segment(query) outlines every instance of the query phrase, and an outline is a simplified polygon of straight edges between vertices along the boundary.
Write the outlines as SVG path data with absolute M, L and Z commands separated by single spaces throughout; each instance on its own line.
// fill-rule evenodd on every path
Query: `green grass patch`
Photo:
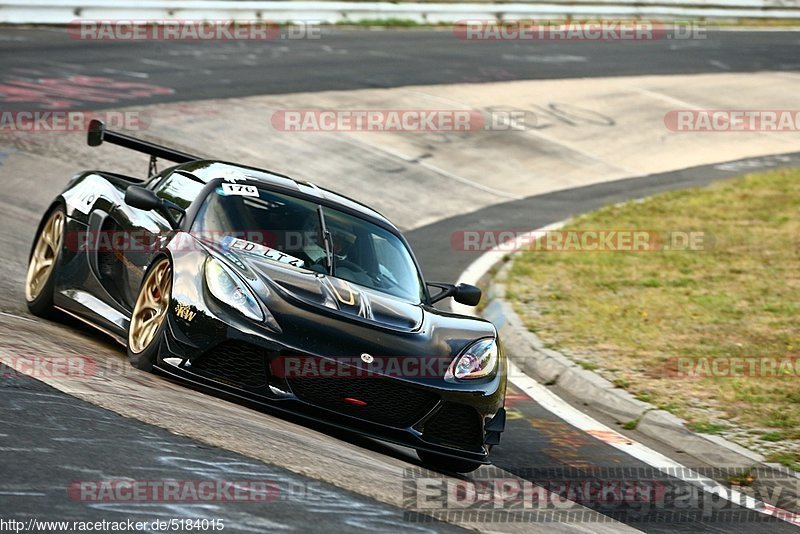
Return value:
M 629 380 L 621 378 L 615 378 L 612 382 L 615 386 L 619 388 L 626 389 L 632 384 Z
M 688 424 L 688 428 L 694 432 L 710 434 L 718 434 L 723 431 L 730 428 L 726 425 L 712 423 L 705 421 L 695 421 Z
M 592 365 L 604 370 L 621 369 L 609 377 L 616 386 L 690 421 L 700 431 L 720 431 L 707 420 L 727 420 L 731 427 L 783 436 L 780 441 L 800 440 L 800 380 L 795 374 L 780 378 L 755 376 L 688 378 L 669 373 L 678 358 L 783 358 L 800 354 L 800 329 L 797 321 L 800 299 L 800 171 L 788 169 L 750 175 L 696 189 L 664 193 L 640 202 L 630 202 L 608 207 L 574 219 L 565 230 L 647 230 L 666 237 L 672 232 L 702 232 L 702 246 L 696 250 L 665 250 L 645 252 L 524 252 L 517 257 L 509 275 L 507 289 L 515 298 L 514 306 L 529 328 L 546 343 L 575 354 L 592 354 Z M 800 463 L 800 452 L 790 455 L 790 462 Z
M 761 440 L 771 442 L 778 442 L 784 440 L 787 436 L 782 432 L 769 432 L 761 435 L 760 438 Z
M 796 454 L 778 453 L 774 453 L 766 456 L 767 461 L 778 463 L 790 468 L 796 471 L 800 471 L 800 462 L 798 462 Z
M 622 427 L 627 430 L 634 430 L 638 427 L 639 419 L 634 419 L 636 420 L 631 420 L 623 424 Z

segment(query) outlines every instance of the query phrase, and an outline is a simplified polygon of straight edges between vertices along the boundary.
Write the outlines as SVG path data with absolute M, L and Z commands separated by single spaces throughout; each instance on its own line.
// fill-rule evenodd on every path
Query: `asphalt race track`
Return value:
M 131 517 L 143 520 L 167 519 L 186 515 L 195 518 L 223 518 L 226 528 L 236 531 L 284 530 L 296 525 L 324 522 L 326 530 L 345 531 L 351 529 L 423 531 L 427 528 L 403 523 L 402 511 L 320 482 L 314 482 L 290 472 L 226 451 L 208 447 L 73 398 L 25 376 L 7 377 L 12 373 L 5 365 L 0 368 L 6 377 L 0 384 L 4 404 L 3 437 L 12 436 L 17 447 L 3 447 L 4 456 L 17 454 L 18 462 L 3 461 L 2 508 L 5 516 L 11 509 L 21 515 L 49 519 L 84 521 L 120 520 Z M 103 473 L 114 473 L 114 477 L 191 480 L 263 480 L 291 490 L 260 495 L 252 502 L 230 502 L 225 504 L 132 506 L 127 503 L 99 503 L 89 507 L 76 507 L 74 497 L 63 490 L 75 481 L 86 478 L 101 479 Z M 440 523 L 427 527 L 444 532 L 461 530 L 451 525 Z M 30 456 L 53 458 L 34 468 L 30 465 L 38 461 Z M 42 446 L 44 442 L 60 444 L 57 451 Z M 48 513 L 42 514 L 42 503 L 46 498 Z M 265 506 L 269 507 L 269 515 L 258 512 Z M 24 490 L 33 486 L 39 491 Z
M 529 43 L 502 42 L 478 43 L 460 41 L 449 30 L 349 31 L 325 31 L 321 40 L 291 40 L 262 43 L 218 42 L 210 53 L 202 44 L 182 42 L 85 42 L 66 39 L 59 29 L 27 30 L 3 29 L 2 79 L 87 75 L 100 77 L 122 75 L 127 79 L 175 89 L 173 93 L 148 97 L 149 103 L 313 91 L 519 80 L 719 72 L 795 71 L 800 68 L 797 52 L 798 34 L 790 32 L 710 32 L 703 41 L 603 42 L 537 42 L 534 54 Z M 108 103 L 83 101 L 84 108 L 106 108 Z M 23 110 L 30 100 L 15 103 Z M 5 109 L 14 109 L 14 102 L 5 102 Z
M 68 40 L 58 29 L 4 29 L 0 29 L 0 96 L 3 110 L 55 109 L 67 102 L 78 109 L 111 109 L 116 107 L 319 91 L 522 80 L 589 78 L 658 74 L 800 72 L 800 36 L 789 32 L 711 32 L 702 44 L 685 42 L 621 43 L 543 43 L 535 52 L 520 43 L 493 43 L 489 46 L 465 46 L 446 31 L 395 30 L 391 31 L 326 30 L 323 40 L 264 43 L 221 43 L 212 50 L 193 43 L 88 43 Z M 2 367 L 4 379 L 0 380 L 0 516 L 46 520 L 191 517 L 224 518 L 233 531 L 299 530 L 346 532 L 355 530 L 456 531 L 453 524 L 404 522 L 402 508 L 313 479 L 288 468 L 201 443 L 74 398 L 58 390 Z M 411 229 L 407 234 L 429 279 L 454 281 L 476 257 L 442 250 L 455 230 L 466 228 L 537 228 L 604 205 L 673 189 L 700 185 L 741 173 L 742 166 L 708 165 L 568 189 L 491 204 Z M 510 402 L 522 416 L 510 420 L 500 446 L 493 453 L 493 464 L 503 472 L 535 482 L 557 480 L 576 470 L 587 480 L 601 481 L 610 472 L 641 472 L 665 485 L 681 485 L 679 480 L 652 474 L 652 467 L 568 425 L 514 388 L 509 388 Z M 147 479 L 262 479 L 276 481 L 297 491 L 282 492 L 274 502 L 201 505 L 89 505 L 69 499 L 63 488 L 75 480 L 111 477 Z M 2 254 L 2 268 L 11 275 L 0 284 L 0 346 L 26 336 L 29 343 L 55 344 L 86 353 L 98 349 L 120 351 L 101 335 L 77 325 L 41 324 L 26 311 L 22 295 L 23 253 Z M 600 502 L 579 503 L 645 532 L 795 532 L 793 525 L 732 505 L 716 514 L 694 509 L 679 515 L 672 509 L 613 510 Z M 0 176 L 16 188 L 14 198 L 25 198 L 25 206 L 2 199 L 0 210 L 7 210 L 0 232 L 0 245 L 29 244 L 35 229 L 16 210 L 38 214 L 65 183 L 67 175 L 10 176 L 3 165 L 11 150 L 0 144 Z M 52 90 L 59 82 L 77 77 L 108 78 L 150 85 L 151 91 L 128 93 L 114 101 L 90 92 Z M 376 464 L 387 457 L 409 468 L 419 464 L 413 453 L 314 426 L 314 430 L 354 447 Z M 709 468 L 687 454 L 641 438 L 633 431 L 630 435 L 692 468 Z M 787 150 L 779 160 L 752 161 L 746 168 L 800 166 L 800 155 Z M 604 525 L 577 521 L 562 531 L 597 531 Z M 503 531 L 508 525 L 492 525 L 491 530 Z M 544 529 L 561 527 L 543 522 Z

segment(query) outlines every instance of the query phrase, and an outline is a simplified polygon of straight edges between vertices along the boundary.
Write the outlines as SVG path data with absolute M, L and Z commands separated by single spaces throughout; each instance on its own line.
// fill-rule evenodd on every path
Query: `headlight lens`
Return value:
M 210 257 L 205 264 L 205 276 L 207 285 L 210 291 L 215 298 L 239 311 L 244 315 L 257 321 L 262 321 L 264 316 L 253 293 L 239 279 L 231 270 L 219 261 Z
M 466 379 L 473 379 L 486 377 L 496 371 L 498 360 L 498 348 L 494 339 L 488 338 L 477 341 L 469 346 L 465 351 L 454 360 L 447 372 L 446 378 L 453 378 L 461 380 Z

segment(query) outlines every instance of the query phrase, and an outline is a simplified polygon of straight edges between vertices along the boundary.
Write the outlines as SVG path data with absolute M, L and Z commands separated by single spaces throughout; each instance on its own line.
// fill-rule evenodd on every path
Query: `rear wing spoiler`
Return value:
M 199 160 L 203 158 L 132 137 L 121 133 L 108 130 L 103 122 L 95 119 L 90 122 L 88 132 L 87 141 L 88 145 L 93 147 L 100 146 L 104 141 L 113 144 L 150 155 L 148 177 L 151 177 L 157 173 L 156 163 L 158 157 L 176 163 L 186 163 Z

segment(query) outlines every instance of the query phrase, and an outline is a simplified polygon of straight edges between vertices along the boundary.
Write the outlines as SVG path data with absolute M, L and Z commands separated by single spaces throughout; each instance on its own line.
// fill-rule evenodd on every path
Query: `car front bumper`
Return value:
M 203 327 L 188 326 L 186 320 L 176 315 L 174 308 L 168 317 L 166 333 L 156 367 L 161 373 L 210 392 L 255 404 L 259 407 L 294 414 L 310 420 L 365 436 L 437 454 L 487 464 L 490 446 L 498 442 L 505 423 L 504 399 L 506 383 L 504 357 L 496 376 L 476 383 L 454 384 L 438 377 L 427 377 L 411 379 L 374 375 L 359 378 L 339 377 L 298 379 L 274 374 L 273 363 L 285 355 L 298 353 L 280 342 L 280 336 L 269 336 L 246 328 L 246 324 L 231 324 L 210 314 L 205 314 Z M 320 355 L 304 354 L 305 359 L 330 359 Z

